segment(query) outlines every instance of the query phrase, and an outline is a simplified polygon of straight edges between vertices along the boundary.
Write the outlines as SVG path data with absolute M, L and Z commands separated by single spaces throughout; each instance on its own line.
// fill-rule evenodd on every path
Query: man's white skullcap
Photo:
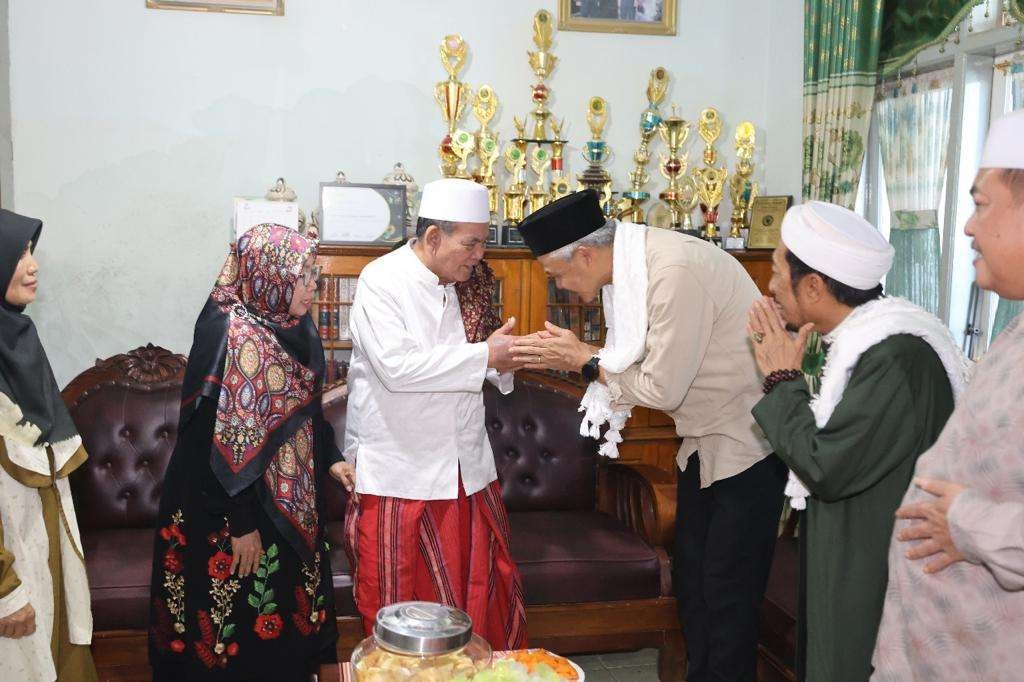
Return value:
M 984 168 L 1011 169 L 1024 169 L 1024 108 L 1005 115 L 993 122 L 990 128 L 979 167 Z
M 811 268 L 855 289 L 868 290 L 878 285 L 892 265 L 895 251 L 874 226 L 852 211 L 834 204 L 818 201 L 811 201 L 790 208 L 784 217 L 781 229 L 781 239 L 789 251 Z
M 447 178 L 430 182 L 424 186 L 418 214 L 420 218 L 426 218 L 441 221 L 472 223 L 490 223 L 490 214 L 487 188 L 470 180 Z

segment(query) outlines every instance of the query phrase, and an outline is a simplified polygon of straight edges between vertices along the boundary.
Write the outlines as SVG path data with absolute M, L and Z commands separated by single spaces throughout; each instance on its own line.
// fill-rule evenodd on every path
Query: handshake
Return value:
M 597 348 L 580 341 L 573 332 L 546 321 L 544 329 L 525 336 L 514 336 L 510 333 L 516 323 L 513 316 L 486 340 L 489 349 L 488 366 L 502 373 L 515 371 L 519 369 L 547 369 L 561 371 L 579 372 L 582 367 L 597 352 Z

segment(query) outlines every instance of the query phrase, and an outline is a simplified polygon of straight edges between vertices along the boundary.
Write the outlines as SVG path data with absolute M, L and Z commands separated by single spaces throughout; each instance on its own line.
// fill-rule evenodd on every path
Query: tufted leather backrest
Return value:
M 486 425 L 503 489 L 504 500 L 509 512 L 549 510 L 593 510 L 596 503 L 597 467 L 597 441 L 579 436 L 580 415 L 577 411 L 581 391 L 576 385 L 549 376 L 530 372 L 521 372 L 516 375 L 516 390 L 508 395 L 503 395 L 488 384 L 485 388 Z
M 79 523 L 83 529 L 104 528 L 151 528 L 155 526 L 163 479 L 176 440 L 182 378 L 185 365 L 184 357 L 151 345 L 101 361 L 75 378 L 62 393 L 90 459 L 70 476 Z

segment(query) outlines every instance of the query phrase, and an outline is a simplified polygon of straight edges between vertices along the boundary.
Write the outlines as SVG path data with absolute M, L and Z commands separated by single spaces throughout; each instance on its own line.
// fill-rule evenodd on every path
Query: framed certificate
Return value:
M 406 205 L 407 198 L 405 185 L 325 182 L 320 185 L 320 221 L 321 240 L 322 244 L 351 244 L 376 245 L 397 243 L 405 237 Z
M 792 196 L 788 195 L 778 196 L 758 196 L 752 201 L 750 227 L 746 249 L 773 249 L 777 247 L 780 241 L 782 220 L 786 212 L 792 203 Z

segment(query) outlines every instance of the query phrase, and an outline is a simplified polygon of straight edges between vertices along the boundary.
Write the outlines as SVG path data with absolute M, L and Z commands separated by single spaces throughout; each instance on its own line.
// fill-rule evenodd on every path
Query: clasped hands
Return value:
M 577 372 L 596 354 L 598 349 L 583 342 L 570 330 L 561 328 L 547 321 L 544 329 L 525 336 L 514 336 L 510 333 L 515 324 L 515 318 L 510 318 L 503 326 L 492 334 L 487 340 L 489 351 L 488 367 L 504 372 L 515 371 L 519 369 L 549 370 Z

